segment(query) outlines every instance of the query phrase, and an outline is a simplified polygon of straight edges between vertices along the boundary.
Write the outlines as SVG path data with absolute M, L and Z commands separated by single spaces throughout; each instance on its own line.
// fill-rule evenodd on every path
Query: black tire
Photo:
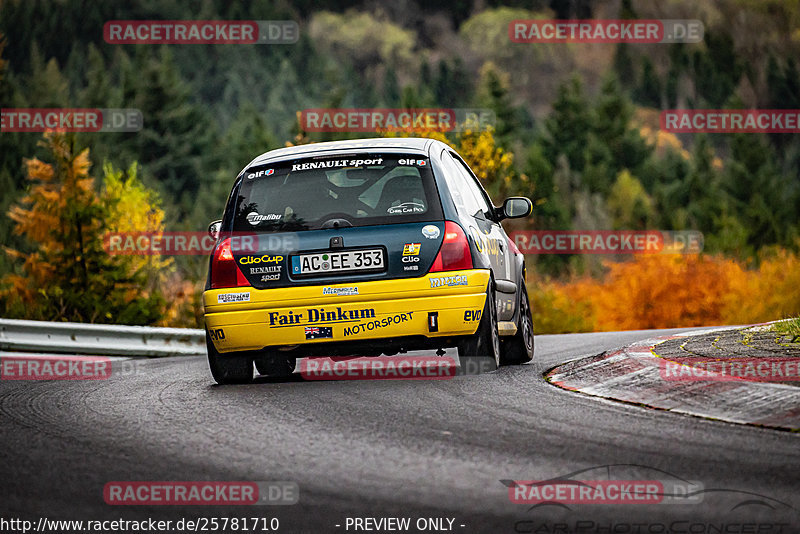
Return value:
M 251 382 L 253 378 L 253 360 L 252 356 L 239 354 L 221 354 L 217 351 L 210 338 L 208 331 L 206 331 L 206 339 L 209 367 L 214 380 L 220 385 L 229 384 L 243 384 Z
M 493 280 L 490 280 L 487 288 L 485 304 L 479 326 L 475 334 L 466 338 L 459 342 L 458 347 L 458 351 L 459 357 L 486 357 L 493 358 L 498 367 L 500 364 L 500 340 L 498 330 L 495 296 L 493 284 Z
M 296 362 L 296 357 L 290 356 L 290 352 L 273 350 L 265 350 L 254 358 L 255 367 L 259 374 L 271 377 L 286 377 L 291 376 L 295 368 Z
M 532 361 L 534 354 L 534 336 L 533 323 L 527 291 L 523 283 L 521 288 L 517 329 L 517 333 L 513 336 L 502 341 L 502 351 L 501 360 L 504 365 L 513 364 L 522 364 Z

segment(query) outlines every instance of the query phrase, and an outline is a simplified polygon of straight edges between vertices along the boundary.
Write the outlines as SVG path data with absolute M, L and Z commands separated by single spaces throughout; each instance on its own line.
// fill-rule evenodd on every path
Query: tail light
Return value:
M 449 221 L 445 221 L 444 239 L 438 254 L 429 272 L 449 271 L 467 269 L 473 269 L 472 259 L 468 240 L 462 228 L 456 223 Z
M 238 267 L 231 249 L 230 237 L 219 243 L 212 253 L 211 272 L 211 288 L 213 289 L 246 286 L 250 284 L 249 283 Z

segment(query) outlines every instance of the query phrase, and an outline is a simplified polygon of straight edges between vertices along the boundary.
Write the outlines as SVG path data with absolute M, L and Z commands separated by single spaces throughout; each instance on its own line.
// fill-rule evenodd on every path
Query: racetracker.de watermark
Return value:
M 106 357 L 82 356 L 4 356 L 0 357 L 0 380 L 104 380 L 110 377 L 112 369 L 112 364 L 110 359 Z
M 476 108 L 421 108 L 415 109 L 407 108 L 315 108 L 302 110 L 300 114 L 300 125 L 303 130 L 309 132 L 375 132 L 379 131 L 400 132 L 414 132 L 437 131 L 441 132 L 480 131 L 496 127 L 496 116 L 492 110 Z
M 509 39 L 516 43 L 693 43 L 702 42 L 704 35 L 704 26 L 700 20 L 655 20 L 600 20 L 564 20 L 544 19 L 542 20 L 515 20 L 509 23 L 508 30 Z
M 302 377 L 307 380 L 372 380 L 383 379 L 406 380 L 440 380 L 453 378 L 457 373 L 458 363 L 454 358 L 445 356 L 382 356 L 378 357 L 335 357 L 305 358 L 299 361 L 299 371 Z
M 696 110 L 665 110 L 660 113 L 660 128 L 665 131 L 677 133 L 800 133 L 800 110 L 751 109 L 745 110 L 726 109 L 722 110 L 706 109 Z
M 103 250 L 111 255 L 209 255 L 214 249 L 218 241 L 206 232 L 166 232 L 143 232 L 108 232 L 103 235 Z M 229 232 L 220 238 L 227 240 L 233 254 L 257 254 L 264 253 L 281 254 L 297 251 L 297 236 L 293 234 L 276 235 L 258 234 L 243 232 Z
M 299 27 L 297 22 L 289 20 L 268 21 L 264 20 L 255 21 L 247 20 L 230 21 L 222 20 L 113 20 L 105 23 L 103 30 L 105 42 L 111 44 L 293 44 L 299 40 Z
M 665 502 L 665 496 L 672 496 L 671 491 L 676 488 L 670 488 L 669 495 L 665 490 L 664 482 L 659 480 L 547 480 L 543 481 L 515 481 L 508 489 L 509 499 L 516 504 L 564 503 L 569 504 L 659 504 Z M 688 494 L 689 490 L 683 488 L 682 496 Z
M 656 230 L 640 231 L 622 231 L 600 230 L 595 231 L 565 230 L 543 230 L 541 231 L 512 231 L 510 236 L 517 248 L 524 254 L 692 254 L 701 252 L 704 244 L 703 233 L 696 231 L 660 231 Z
M 0 132 L 43 132 L 47 131 L 70 132 L 100 132 L 104 133 L 127 132 L 136 132 L 142 129 L 143 123 L 143 117 L 140 110 L 128 108 L 117 109 L 111 108 L 104 109 L 86 108 L 8 108 L 0 110 Z
M 113 481 L 105 484 L 103 491 L 104 502 L 109 505 L 199 505 L 203 506 L 214 505 L 291 505 L 299 502 L 299 488 L 297 482 L 287 481 Z
M 698 382 L 715 381 L 727 382 L 743 380 L 761 382 L 800 382 L 800 359 L 796 358 L 767 357 L 763 358 L 737 358 L 681 357 L 674 360 L 659 359 L 659 369 L 661 378 L 667 381 L 688 382 Z

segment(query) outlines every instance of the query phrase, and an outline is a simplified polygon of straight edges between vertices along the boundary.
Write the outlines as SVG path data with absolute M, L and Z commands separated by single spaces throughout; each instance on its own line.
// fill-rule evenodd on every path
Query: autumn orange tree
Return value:
M 138 256 L 109 255 L 103 248 L 103 235 L 108 230 L 122 228 L 120 221 L 124 219 L 136 222 L 142 212 L 151 218 L 151 230 L 160 228 L 162 216 L 156 199 L 139 185 L 134 175 L 124 178 L 108 166 L 110 186 L 99 191 L 90 173 L 89 148 L 78 151 L 74 148 L 74 137 L 65 134 L 48 132 L 40 143 L 53 159 L 53 163 L 46 163 L 36 158 L 25 160 L 29 190 L 19 204 L 12 206 L 8 214 L 14 222 L 14 232 L 24 237 L 31 246 L 31 252 L 5 248 L 6 254 L 17 263 L 16 272 L 6 275 L 0 283 L 0 301 L 5 307 L 5 316 L 44 320 L 71 321 L 128 324 L 151 324 L 159 320 L 164 312 L 165 303 L 162 294 L 149 280 L 154 268 L 162 269 L 169 266 L 159 259 L 144 261 Z
M 535 327 L 538 333 L 623 330 L 758 323 L 800 315 L 800 254 L 783 248 L 762 253 L 759 266 L 748 269 L 740 262 L 720 256 L 696 255 L 643 255 L 626 262 L 605 262 L 606 272 L 602 278 L 582 277 L 566 282 L 536 280 L 529 288 Z

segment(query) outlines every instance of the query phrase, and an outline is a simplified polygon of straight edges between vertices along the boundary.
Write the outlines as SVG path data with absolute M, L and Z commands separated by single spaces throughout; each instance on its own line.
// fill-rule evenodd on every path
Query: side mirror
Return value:
M 210 223 L 207 230 L 210 237 L 212 237 L 215 241 L 218 239 L 220 231 L 222 220 L 217 220 L 211 223 Z
M 531 200 L 525 197 L 509 197 L 504 202 L 502 208 L 498 210 L 501 219 L 521 218 L 529 216 L 532 213 L 533 207 Z

